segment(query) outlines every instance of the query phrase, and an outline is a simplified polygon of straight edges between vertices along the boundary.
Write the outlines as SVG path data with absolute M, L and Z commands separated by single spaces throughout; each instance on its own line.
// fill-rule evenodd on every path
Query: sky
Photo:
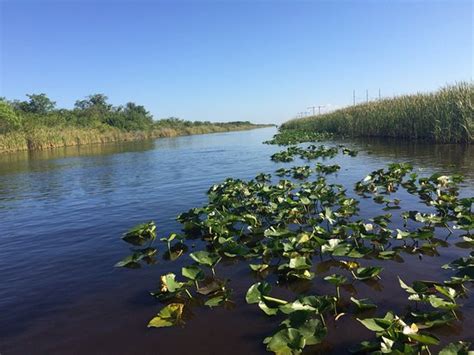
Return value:
M 281 123 L 314 105 L 324 105 L 323 111 L 352 104 L 354 89 L 357 101 L 366 100 L 366 89 L 371 99 L 388 96 L 435 90 L 447 84 L 473 79 L 473 1 L 397 1 L 393 0 L 363 1 L 232 1 L 182 1 L 44 0 L 0 0 L 0 95 L 12 99 L 25 99 L 27 93 L 45 93 L 61 107 L 72 107 L 75 101 L 93 93 L 104 93 L 115 106 L 131 101 L 144 105 L 157 119 L 172 116 L 190 120 L 230 121 L 245 120 L 262 123 Z

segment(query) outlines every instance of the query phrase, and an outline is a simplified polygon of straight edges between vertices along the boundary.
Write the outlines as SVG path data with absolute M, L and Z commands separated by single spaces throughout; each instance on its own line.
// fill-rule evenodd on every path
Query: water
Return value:
M 41 152 L 0 155 L 0 354 L 157 354 L 247 354 L 264 352 L 263 338 L 274 331 L 276 324 L 266 319 L 256 307 L 241 302 L 248 286 L 255 281 L 245 265 L 224 265 L 221 272 L 232 281 L 237 306 L 232 310 L 220 309 L 196 309 L 194 317 L 182 328 L 151 330 L 146 328 L 147 321 L 162 307 L 147 294 L 157 287 L 161 273 L 180 270 L 184 257 L 174 264 L 160 260 L 157 265 L 139 270 L 115 269 L 112 265 L 128 253 L 128 247 L 119 239 L 123 232 L 138 223 L 150 220 L 156 221 L 160 237 L 179 230 L 179 224 L 173 219 L 181 212 L 204 203 L 209 186 L 230 176 L 248 179 L 263 171 L 270 172 L 283 165 L 271 162 L 269 158 L 279 147 L 261 144 L 275 133 L 274 128 L 249 131 L 182 137 L 140 142 L 67 148 Z M 369 172 L 393 161 L 411 162 L 425 174 L 437 171 L 445 173 L 461 172 L 465 175 L 464 192 L 472 195 L 474 176 L 474 149 L 452 145 L 439 146 L 372 140 L 344 142 L 362 151 L 357 157 L 338 157 L 333 161 L 343 165 L 337 180 L 351 185 Z M 383 272 L 383 282 L 358 286 L 356 298 L 370 297 L 384 306 L 377 312 L 406 303 L 406 296 L 396 283 L 396 275 L 411 270 L 409 280 L 428 275 L 444 276 L 439 267 L 444 263 L 443 258 L 433 258 L 421 265 L 419 259 L 406 257 L 404 263 L 387 262 L 390 266 Z M 329 336 L 319 350 L 325 352 L 344 353 L 347 346 L 371 336 L 348 316 L 329 326 Z M 446 333 L 446 339 L 473 339 L 474 302 L 470 299 L 463 301 L 464 322 Z M 463 249 L 451 248 L 445 252 L 449 260 L 464 253 Z M 317 284 L 319 292 L 328 286 Z M 295 284 L 295 288 L 301 287 L 307 290 L 308 286 Z

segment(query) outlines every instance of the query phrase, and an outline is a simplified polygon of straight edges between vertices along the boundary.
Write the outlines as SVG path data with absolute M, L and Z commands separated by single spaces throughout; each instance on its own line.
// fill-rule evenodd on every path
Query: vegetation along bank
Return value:
M 248 121 L 240 121 L 219 123 L 206 121 L 187 121 L 176 118 L 154 120 L 152 116 L 143 106 L 130 102 L 122 106 L 114 106 L 108 103 L 106 95 L 98 94 L 92 95 L 82 100 L 77 100 L 73 109 L 57 109 L 54 101 L 50 100 L 45 94 L 33 94 L 28 96 L 28 101 L 10 101 L 0 98 L 0 153 L 24 150 L 36 150 L 77 145 L 148 139 L 154 138 L 252 129 L 266 126 L 253 124 Z
M 407 95 L 359 104 L 321 115 L 302 118 L 291 120 L 282 125 L 282 130 L 296 129 L 301 130 L 311 130 L 317 132 L 327 132 L 342 136 L 359 137 L 388 137 L 410 139 L 420 139 L 440 143 L 471 143 L 473 139 L 474 121 L 474 83 L 461 82 L 455 85 L 447 86 L 433 93 Z

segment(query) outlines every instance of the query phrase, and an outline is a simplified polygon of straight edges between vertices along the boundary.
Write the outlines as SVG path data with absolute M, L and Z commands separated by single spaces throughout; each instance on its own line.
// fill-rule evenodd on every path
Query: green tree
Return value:
M 55 109 L 56 103 L 47 97 L 43 92 L 39 94 L 29 94 L 25 95 L 30 99 L 27 101 L 17 101 L 13 104 L 17 107 L 16 108 L 21 110 L 25 112 L 37 114 L 46 114 L 53 111 Z
M 75 108 L 81 110 L 95 109 L 100 110 L 106 112 L 111 110 L 112 109 L 112 105 L 111 105 L 107 102 L 108 98 L 106 95 L 102 94 L 94 94 L 86 97 L 86 99 L 81 100 L 77 100 L 75 103 Z
M 4 100 L 0 100 L 0 133 L 5 133 L 13 131 L 19 129 L 21 125 L 20 119 L 10 104 Z
M 151 114 L 146 110 L 144 106 L 138 105 L 132 102 L 128 102 L 125 106 L 121 106 L 117 108 L 107 115 L 106 123 L 111 126 L 127 130 L 145 130 L 151 127 L 153 123 L 153 118 Z

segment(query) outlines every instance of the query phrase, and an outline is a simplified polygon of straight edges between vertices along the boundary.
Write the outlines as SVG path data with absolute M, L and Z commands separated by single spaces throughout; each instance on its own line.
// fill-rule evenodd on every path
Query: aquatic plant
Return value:
M 285 130 L 274 136 L 271 140 L 265 141 L 264 144 L 289 145 L 294 145 L 299 143 L 310 142 L 318 142 L 332 138 L 332 134 L 324 132 L 304 131 L 289 130 Z
M 389 213 L 360 218 L 359 213 L 359 199 L 352 197 L 344 186 L 329 182 L 324 175 L 337 171 L 340 166 L 317 163 L 315 170 L 308 165 L 277 169 L 277 174 L 282 179 L 274 179 L 271 174 L 261 173 L 251 180 L 229 179 L 209 187 L 208 203 L 198 208 L 193 208 L 176 217 L 182 223 L 184 235 L 161 238 L 168 251 L 173 247 L 170 243 L 177 239 L 181 243 L 198 238 L 204 243 L 199 249 L 189 254 L 189 264 L 182 267 L 182 281 L 173 272 L 161 275 L 159 289 L 151 295 L 168 304 L 148 325 L 157 327 L 182 324 L 185 312 L 200 305 L 213 308 L 233 304 L 231 282 L 217 277 L 222 260 L 247 263 L 248 269 L 259 281 L 249 286 L 245 296 L 246 303 L 257 306 L 276 323 L 274 333 L 262 340 L 267 349 L 278 354 L 299 354 L 307 347 L 321 343 L 329 331 L 327 320 L 336 322 L 343 316 L 351 315 L 359 320 L 360 324 L 375 333 L 375 340 L 361 343 L 354 351 L 363 352 L 422 353 L 439 344 L 441 340 L 426 330 L 459 322 L 461 310 L 460 299 L 468 296 L 466 284 L 474 281 L 473 268 L 474 254 L 454 260 L 443 267 L 453 273 L 444 281 L 415 280 L 411 286 L 400 279 L 400 285 L 408 294 L 407 307 L 401 312 L 390 311 L 383 316 L 368 317 L 367 311 L 376 312 L 377 305 L 368 299 L 356 299 L 348 290 L 363 284 L 374 287 L 384 275 L 383 265 L 388 260 L 402 260 L 402 255 L 437 255 L 448 243 L 436 237 L 441 228 L 472 248 L 472 199 L 458 196 L 461 177 L 440 175 L 418 176 L 409 164 L 395 163 L 374 171 L 353 185 L 355 196 L 372 199 L 375 204 L 385 204 L 382 210 L 400 211 L 399 218 L 405 223 L 403 228 L 392 229 L 393 215 Z M 278 161 L 323 159 L 337 154 L 356 155 L 338 147 L 309 145 L 305 147 L 291 146 L 271 158 Z M 281 286 L 324 281 L 335 286 L 335 292 L 323 293 L 304 292 L 289 300 L 275 296 L 272 291 L 272 283 Z M 143 244 L 155 239 L 150 233 L 152 225 L 146 224 L 129 232 L 124 240 Z M 401 191 L 415 197 L 423 207 L 423 211 L 404 210 L 402 200 L 390 196 Z M 469 344 L 460 342 L 449 345 L 443 351 L 468 348 Z M 317 268 L 327 264 L 329 268 L 321 273 Z M 414 309 L 409 302 L 416 302 Z

